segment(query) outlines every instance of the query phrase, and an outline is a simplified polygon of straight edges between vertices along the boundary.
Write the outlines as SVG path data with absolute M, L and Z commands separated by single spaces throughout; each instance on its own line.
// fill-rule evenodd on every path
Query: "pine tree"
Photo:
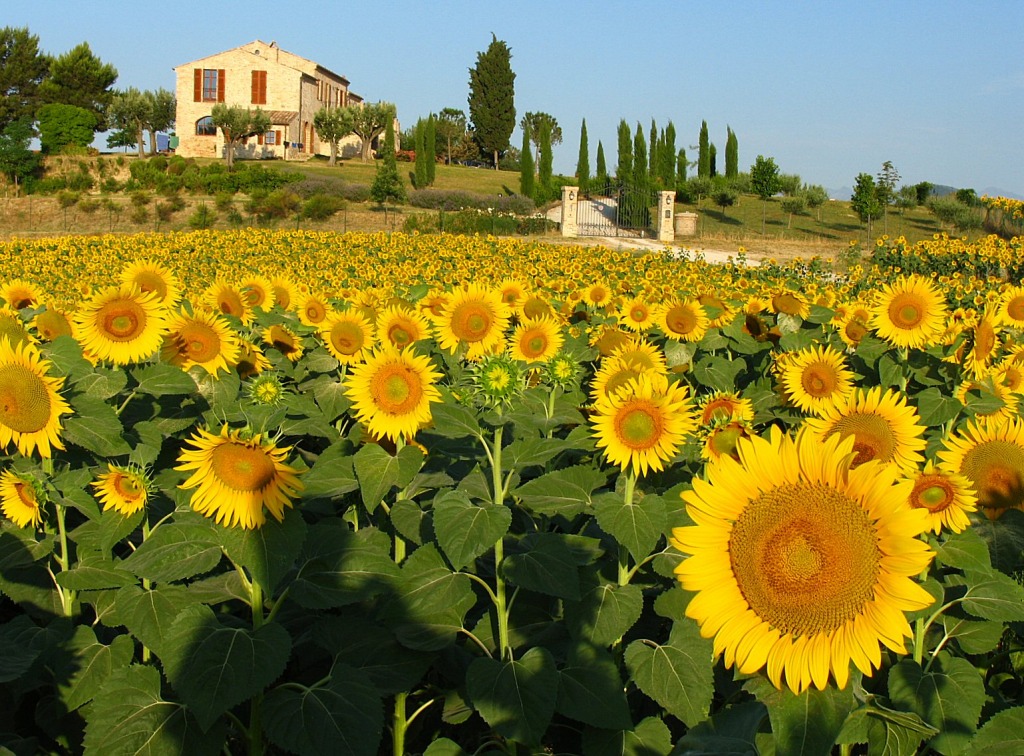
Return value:
M 520 194 L 524 196 L 532 198 L 534 194 L 535 183 L 533 153 L 531 147 L 531 137 L 528 127 L 523 129 L 523 138 L 520 159 Z
M 632 177 L 633 166 L 632 147 L 632 136 L 628 125 L 623 118 L 618 127 L 618 160 L 616 172 L 616 180 L 621 185 L 627 185 L 630 181 Z
M 437 138 L 436 127 L 436 121 L 434 115 L 431 113 L 426 123 L 426 128 L 424 140 L 425 144 L 425 161 L 427 185 L 432 187 L 436 178 L 436 142 Z
M 515 76 L 510 67 L 511 54 L 506 42 L 497 40 L 492 32 L 492 42 L 486 51 L 478 54 L 476 67 L 470 69 L 470 75 L 468 105 L 474 129 L 474 137 L 482 150 L 492 155 L 495 171 L 499 166 L 499 154 L 508 148 L 509 140 L 516 123 L 514 101 L 514 84 Z
M 38 106 L 38 93 L 41 82 L 45 79 L 48 68 L 47 58 L 38 49 L 39 38 L 29 32 L 28 28 L 0 28 L 0 131 L 13 122 L 26 118 L 31 121 Z
M 698 168 L 698 178 L 710 178 L 710 163 L 709 144 L 708 129 L 706 121 L 702 121 L 702 124 L 699 137 Z
M 590 180 L 589 149 L 588 146 L 588 138 L 586 124 L 586 120 L 583 119 L 581 128 L 579 154 L 576 170 L 577 181 L 580 193 L 586 193 Z
M 725 158 L 725 174 L 727 179 L 735 179 L 738 175 L 738 142 L 735 133 L 730 127 L 727 127 L 727 138 Z
M 717 151 L 715 145 L 711 143 L 708 150 L 709 160 L 709 177 L 713 178 L 718 175 L 717 168 Z
M 96 118 L 98 131 L 106 128 L 105 113 L 113 97 L 112 87 L 118 76 L 117 69 L 113 65 L 102 62 L 91 50 L 87 42 L 83 42 L 71 50 L 51 60 L 48 77 L 39 85 L 38 94 L 40 102 L 76 106 L 90 111 Z
M 535 190 L 535 198 L 538 205 L 548 201 L 552 195 L 553 189 L 552 185 L 553 165 L 553 159 L 551 141 L 551 128 L 549 123 L 541 123 L 539 146 L 538 179 L 538 184 Z
M 608 175 L 605 155 L 602 141 L 599 140 L 596 157 L 596 172 L 595 177 L 599 187 L 603 190 L 608 183 Z

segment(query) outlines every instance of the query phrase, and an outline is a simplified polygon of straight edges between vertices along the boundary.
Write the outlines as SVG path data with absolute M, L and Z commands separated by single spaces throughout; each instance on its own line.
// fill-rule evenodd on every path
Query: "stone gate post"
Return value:
M 659 191 L 659 195 L 657 228 L 659 241 L 670 243 L 674 240 L 674 209 L 675 191 Z
M 561 220 L 561 235 L 564 237 L 578 237 L 577 208 L 579 191 L 578 187 L 562 186 L 562 193 Z

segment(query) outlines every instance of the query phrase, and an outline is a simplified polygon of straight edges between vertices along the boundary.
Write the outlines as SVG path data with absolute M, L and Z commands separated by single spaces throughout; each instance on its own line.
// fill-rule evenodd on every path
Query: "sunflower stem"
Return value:
M 405 740 L 406 728 L 408 724 L 406 717 L 406 701 L 408 693 L 403 691 L 395 694 L 392 733 L 392 753 L 396 756 L 404 756 L 405 750 Z
M 120 416 L 123 411 L 126 407 L 129 402 L 133 399 L 136 394 L 137 389 L 133 389 L 121 404 L 115 411 L 116 416 Z
M 494 547 L 495 581 L 495 608 L 498 631 L 499 651 L 501 660 L 506 661 L 513 659 L 509 641 L 508 618 L 508 610 L 506 602 L 506 588 L 504 580 L 501 574 L 501 566 L 504 557 L 503 546 L 503 538 L 499 538 Z M 494 431 L 493 447 L 489 455 L 492 461 L 492 473 L 493 499 L 495 506 L 504 506 L 504 487 L 502 477 L 502 447 L 503 425 L 498 425 Z
M 922 665 L 924 652 L 924 639 L 926 628 L 924 618 L 918 617 L 915 622 L 914 649 L 913 657 L 918 666 Z
M 618 547 L 618 586 L 624 586 L 629 583 L 631 574 L 629 567 L 629 554 L 627 548 L 619 542 Z M 635 492 L 636 480 L 636 476 L 635 472 L 627 472 L 625 477 L 624 494 L 624 506 L 628 508 L 632 506 Z
M 144 513 L 142 523 L 142 532 L 143 544 L 149 538 L 151 531 L 148 520 L 148 514 Z M 149 662 L 151 657 L 151 650 L 144 644 L 142 644 L 141 659 L 143 663 Z M 142 584 L 143 590 L 149 592 L 152 588 L 152 581 L 147 578 L 142 578 Z
M 555 404 L 558 396 L 559 390 L 557 386 L 553 386 L 550 390 L 546 406 L 546 418 L 549 422 L 553 418 L 554 414 Z M 554 428 L 548 427 L 546 434 L 548 438 L 552 437 Z
M 57 520 L 61 551 L 57 558 L 60 573 L 65 572 L 69 569 L 70 558 L 65 518 L 66 511 L 64 505 L 58 504 L 56 508 Z M 57 584 L 58 592 L 64 616 L 69 617 L 73 616 L 74 592 Z M 46 466 L 45 462 L 49 462 L 50 473 L 52 474 L 52 461 L 44 459 L 44 470 Z
M 248 734 L 249 738 L 249 756 L 262 756 L 263 752 L 262 731 L 262 707 L 263 693 L 258 693 L 251 698 L 250 709 L 250 718 Z M 258 631 L 264 624 L 263 594 L 261 584 L 254 579 L 250 584 L 250 602 L 252 610 L 252 622 L 254 631 Z

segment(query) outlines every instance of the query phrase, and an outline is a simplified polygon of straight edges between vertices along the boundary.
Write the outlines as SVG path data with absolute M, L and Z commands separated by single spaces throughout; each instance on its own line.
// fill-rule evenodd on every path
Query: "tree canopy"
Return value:
M 478 54 L 476 66 L 470 69 L 468 105 L 476 140 L 482 151 L 492 155 L 494 168 L 498 170 L 500 153 L 509 147 L 509 141 L 516 124 L 514 100 L 514 85 L 515 75 L 510 66 L 511 55 L 509 47 L 492 33 L 492 41 L 487 50 Z
M 319 109 L 314 115 L 314 127 L 320 139 L 330 144 L 330 156 L 329 163 L 332 167 L 337 164 L 338 148 L 338 143 L 353 131 L 354 121 L 351 108 L 324 108 Z
M 217 103 L 212 107 L 211 116 L 214 125 L 222 131 L 225 144 L 225 160 L 228 168 L 233 167 L 235 147 L 244 139 L 267 131 L 271 127 L 270 117 L 260 108 L 252 109 L 239 106 L 229 106 L 222 103 Z
M 454 108 L 443 108 L 436 118 L 436 132 L 440 138 L 444 140 L 446 145 L 445 162 L 451 163 L 453 141 L 457 143 L 460 138 L 466 133 L 467 120 L 464 111 Z
M 38 91 L 49 70 L 49 60 L 39 52 L 38 37 L 29 33 L 27 28 L 6 27 L 0 30 L 0 131 L 13 122 L 26 118 L 33 121 L 38 102 Z
M 538 167 L 540 163 L 540 140 L 543 126 L 547 125 L 550 138 L 550 143 L 552 147 L 562 142 L 562 131 L 555 117 L 545 112 L 527 112 L 520 120 L 519 127 L 524 130 L 528 125 L 531 136 L 531 140 L 535 151 L 535 160 Z
M 96 118 L 96 130 L 106 129 L 105 114 L 114 94 L 111 88 L 117 79 L 118 71 L 114 66 L 103 62 L 92 52 L 87 42 L 83 42 L 71 50 L 50 60 L 49 65 L 49 74 L 39 87 L 40 102 L 51 104 L 73 105 L 91 112 Z
M 352 116 L 352 126 L 351 133 L 355 133 L 361 140 L 360 160 L 365 161 L 369 159 L 373 140 L 380 136 L 394 120 L 396 116 L 396 106 L 391 103 L 380 101 L 376 103 L 366 103 L 347 107 Z
M 55 153 L 70 145 L 76 145 L 83 148 L 89 145 L 94 137 L 97 125 L 97 117 L 89 110 L 73 105 L 54 103 L 40 107 L 37 114 L 41 148 L 43 153 Z

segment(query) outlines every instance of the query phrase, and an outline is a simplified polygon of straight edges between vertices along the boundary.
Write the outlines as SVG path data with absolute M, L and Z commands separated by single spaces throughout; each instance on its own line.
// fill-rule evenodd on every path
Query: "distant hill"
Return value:
M 976 190 L 979 197 L 984 196 L 994 197 L 999 196 L 1024 201 L 1024 196 L 995 187 L 987 187 L 981 190 Z M 826 190 L 830 198 L 834 200 L 849 201 L 852 197 L 853 191 L 848 185 L 834 189 L 828 189 Z M 931 192 L 931 196 L 938 197 L 942 197 L 954 194 L 959 188 L 947 185 L 935 184 Z
M 847 186 L 844 186 L 837 189 L 826 189 L 830 199 L 844 201 L 849 201 L 852 197 L 853 191 L 851 187 Z

